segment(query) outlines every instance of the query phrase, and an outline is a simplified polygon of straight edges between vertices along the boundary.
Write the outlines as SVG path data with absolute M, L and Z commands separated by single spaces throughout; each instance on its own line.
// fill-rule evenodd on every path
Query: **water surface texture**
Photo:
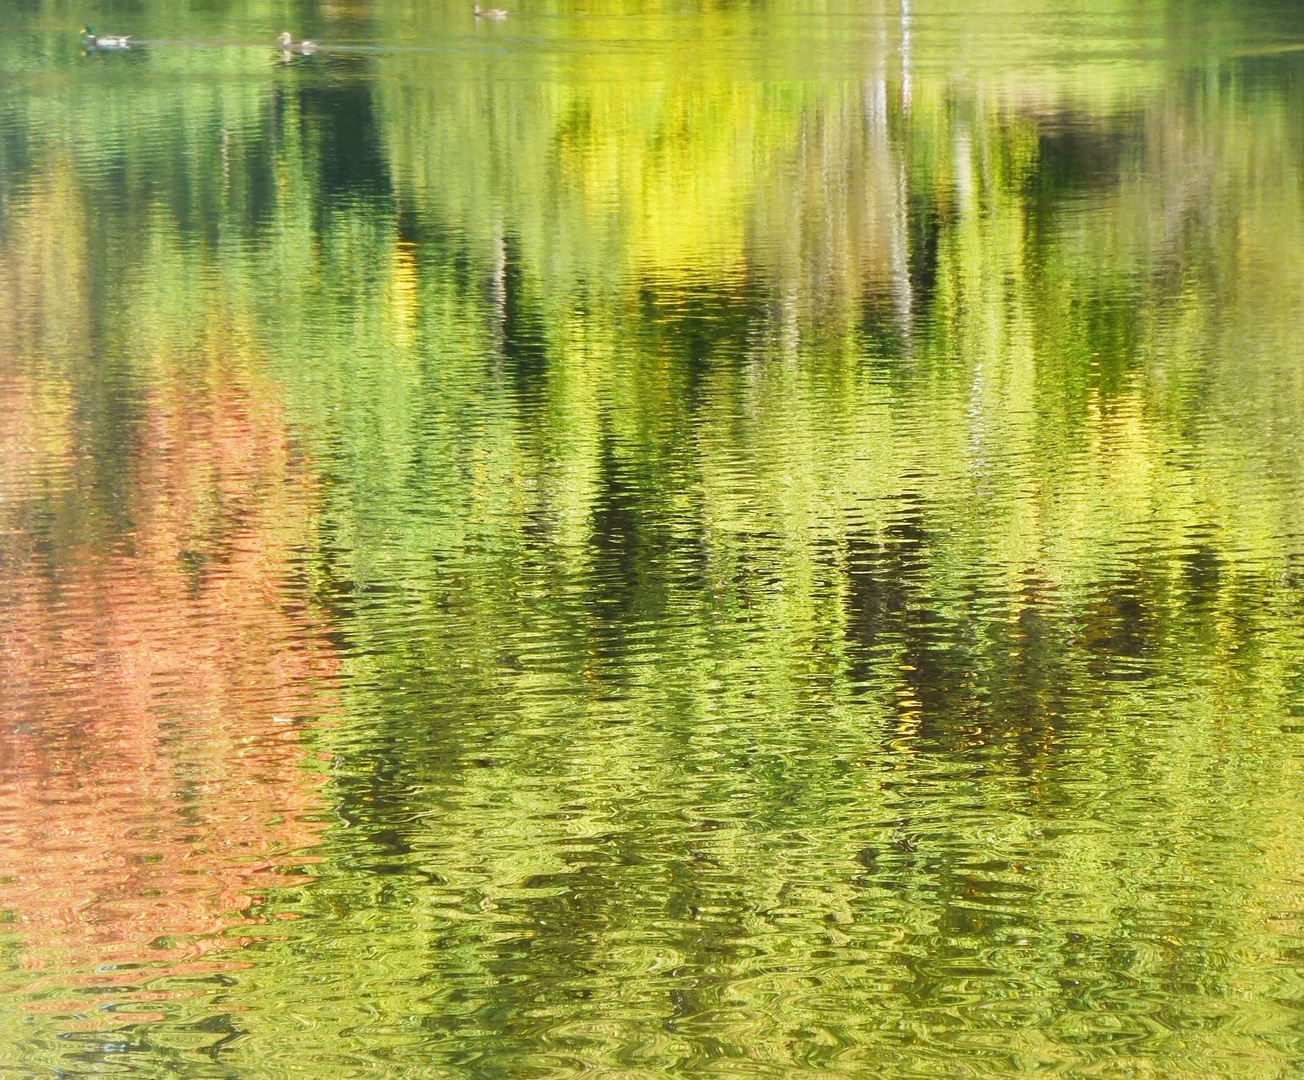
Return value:
M 1299 4 L 1084 0 L 520 1 L 505 23 L 476 23 L 461 2 L 120 3 L 83 11 L 36 0 L 0 12 L 0 1076 L 195 1078 L 967 1078 L 1033 1077 L 1282 1080 L 1304 1076 L 1304 16 Z M 84 54 L 76 28 L 85 20 L 145 44 Z M 319 55 L 283 57 L 271 43 L 283 28 L 325 43 Z

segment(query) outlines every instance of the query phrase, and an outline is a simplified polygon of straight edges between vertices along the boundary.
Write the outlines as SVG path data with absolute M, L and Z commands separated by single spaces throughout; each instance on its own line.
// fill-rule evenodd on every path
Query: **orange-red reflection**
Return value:
M 338 664 L 303 584 L 316 498 L 310 476 L 296 463 L 272 384 L 256 374 L 257 364 L 230 343 L 234 332 L 217 317 L 184 359 L 154 358 L 136 385 L 150 387 L 137 401 L 133 431 L 116 459 L 91 461 L 73 379 L 12 356 L 0 361 L 0 692 L 0 904 L 18 941 L 25 988 L 133 982 L 218 962 L 210 952 L 235 945 L 231 927 L 254 922 L 263 892 L 295 882 L 321 832 L 319 778 L 310 768 L 305 721 L 325 713 Z M 123 500 L 116 516 L 103 509 L 110 488 Z M 119 470 L 111 484 L 94 468 Z

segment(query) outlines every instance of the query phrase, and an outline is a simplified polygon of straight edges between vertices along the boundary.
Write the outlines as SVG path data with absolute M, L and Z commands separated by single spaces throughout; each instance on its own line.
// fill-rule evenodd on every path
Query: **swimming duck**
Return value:
M 495 8 L 483 9 L 477 3 L 473 5 L 473 17 L 477 19 L 486 19 L 500 21 L 505 20 L 508 14 L 507 10 Z
M 297 53 L 303 55 L 311 55 L 317 51 L 319 45 L 309 40 L 295 42 L 290 32 L 286 31 L 279 36 L 278 42 L 282 50 L 287 53 Z
M 83 43 L 86 48 L 107 50 L 120 49 L 130 48 L 131 36 L 118 36 L 96 35 L 92 26 L 87 25 L 82 27 Z

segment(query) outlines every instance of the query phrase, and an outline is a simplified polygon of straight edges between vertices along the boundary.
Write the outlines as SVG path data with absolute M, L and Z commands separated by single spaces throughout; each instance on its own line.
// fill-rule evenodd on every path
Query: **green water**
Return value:
M 1298 5 L 1024 0 L 703 3 L 521 0 L 504 23 L 476 23 L 461 2 L 121 3 L 88 11 L 35 0 L 0 12 L 0 1077 L 227 1078 L 879 1077 L 1298 1078 L 1304 1071 L 1304 11 Z M 84 55 L 76 29 L 85 19 L 145 44 Z M 324 43 L 317 56 L 284 58 L 271 44 L 283 28 Z

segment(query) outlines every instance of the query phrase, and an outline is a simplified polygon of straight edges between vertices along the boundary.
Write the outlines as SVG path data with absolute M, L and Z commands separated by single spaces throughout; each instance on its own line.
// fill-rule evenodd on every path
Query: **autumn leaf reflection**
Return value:
M 87 423 L 71 377 L 12 354 L 0 357 L 0 554 L 0 891 L 20 969 L 9 979 L 35 991 L 45 977 L 60 985 L 129 984 L 218 962 L 210 954 L 240 941 L 234 928 L 255 923 L 265 890 L 300 879 L 321 833 L 321 800 L 304 722 L 327 713 L 337 662 L 299 573 L 312 528 L 316 491 L 294 454 L 280 412 L 233 320 L 207 309 L 195 341 L 185 351 L 151 350 L 149 392 L 136 401 L 135 437 L 115 459 L 117 503 L 103 495 L 107 483 L 84 470 Z M 35 199 L 28 228 L 0 256 L 4 286 L 21 279 L 48 222 L 70 209 L 56 184 Z M 76 282 L 76 265 L 61 276 Z

